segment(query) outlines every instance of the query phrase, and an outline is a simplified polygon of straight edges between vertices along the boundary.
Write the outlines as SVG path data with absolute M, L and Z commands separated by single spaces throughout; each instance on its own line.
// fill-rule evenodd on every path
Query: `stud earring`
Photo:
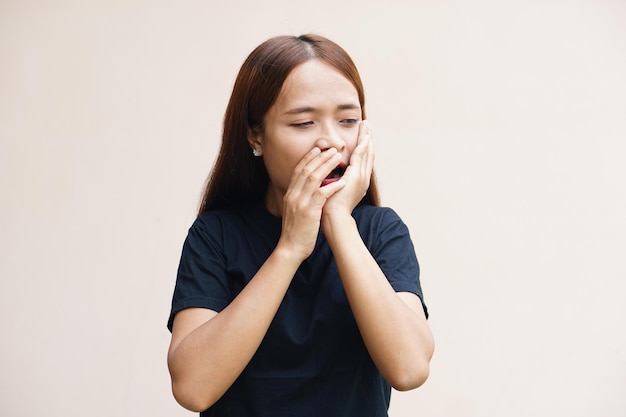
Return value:
M 261 150 L 256 148 L 252 150 L 253 155 L 256 157 L 260 157 L 261 155 Z

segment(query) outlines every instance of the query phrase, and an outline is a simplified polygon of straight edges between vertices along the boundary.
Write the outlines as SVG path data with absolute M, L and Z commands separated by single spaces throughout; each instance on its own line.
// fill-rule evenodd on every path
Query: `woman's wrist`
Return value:
M 272 255 L 274 257 L 281 263 L 294 266 L 297 269 L 299 266 L 309 255 L 300 250 L 296 249 L 295 245 L 288 244 L 281 239 L 278 243 L 273 252 Z
M 338 240 L 348 236 L 351 231 L 357 231 L 356 222 L 350 212 L 344 212 L 335 211 L 327 213 L 325 212 L 322 216 L 322 220 L 321 222 L 324 235 L 331 246 Z

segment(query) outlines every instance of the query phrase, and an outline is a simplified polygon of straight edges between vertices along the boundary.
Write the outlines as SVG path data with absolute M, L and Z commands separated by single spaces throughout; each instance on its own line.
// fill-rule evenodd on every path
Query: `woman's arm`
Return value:
M 358 232 L 355 221 L 351 216 L 343 217 L 336 216 L 325 220 L 324 232 L 334 255 L 344 288 L 359 329 L 369 353 L 384 378 L 397 390 L 409 390 L 417 387 L 424 383 L 429 373 L 429 364 L 434 348 L 434 342 L 419 298 L 413 293 L 396 293 L 363 242 Z
M 221 397 L 237 378 L 251 359 L 261 342 L 275 314 L 300 263 L 299 259 L 294 257 L 287 251 L 275 250 L 250 282 L 232 302 L 219 313 L 208 309 L 193 308 L 180 311 L 175 317 L 172 332 L 172 338 L 168 354 L 168 364 L 172 381 L 172 390 L 177 401 L 187 409 L 198 412 L 207 409 Z

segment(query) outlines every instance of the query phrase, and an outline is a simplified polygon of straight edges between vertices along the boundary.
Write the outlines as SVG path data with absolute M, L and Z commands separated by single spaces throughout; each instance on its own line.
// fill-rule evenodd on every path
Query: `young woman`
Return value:
M 199 214 L 184 243 L 168 326 L 173 333 L 168 358 L 174 396 L 181 405 L 204 416 L 354 416 L 387 416 L 391 387 L 403 391 L 418 387 L 427 379 L 433 343 L 419 281 L 419 268 L 407 228 L 391 208 L 381 208 L 372 171 L 374 156 L 370 127 L 365 120 L 364 93 L 358 71 L 344 49 L 321 36 L 305 35 L 298 37 L 275 37 L 263 43 L 250 54 L 239 72 L 225 116 L 221 150 L 207 184 Z

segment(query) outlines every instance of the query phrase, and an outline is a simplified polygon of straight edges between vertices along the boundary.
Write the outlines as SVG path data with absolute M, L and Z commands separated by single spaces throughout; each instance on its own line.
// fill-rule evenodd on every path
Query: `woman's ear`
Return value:
M 252 150 L 253 155 L 258 157 L 262 155 L 262 145 L 263 139 L 261 129 L 257 128 L 248 128 L 247 132 L 247 136 L 248 142 Z

